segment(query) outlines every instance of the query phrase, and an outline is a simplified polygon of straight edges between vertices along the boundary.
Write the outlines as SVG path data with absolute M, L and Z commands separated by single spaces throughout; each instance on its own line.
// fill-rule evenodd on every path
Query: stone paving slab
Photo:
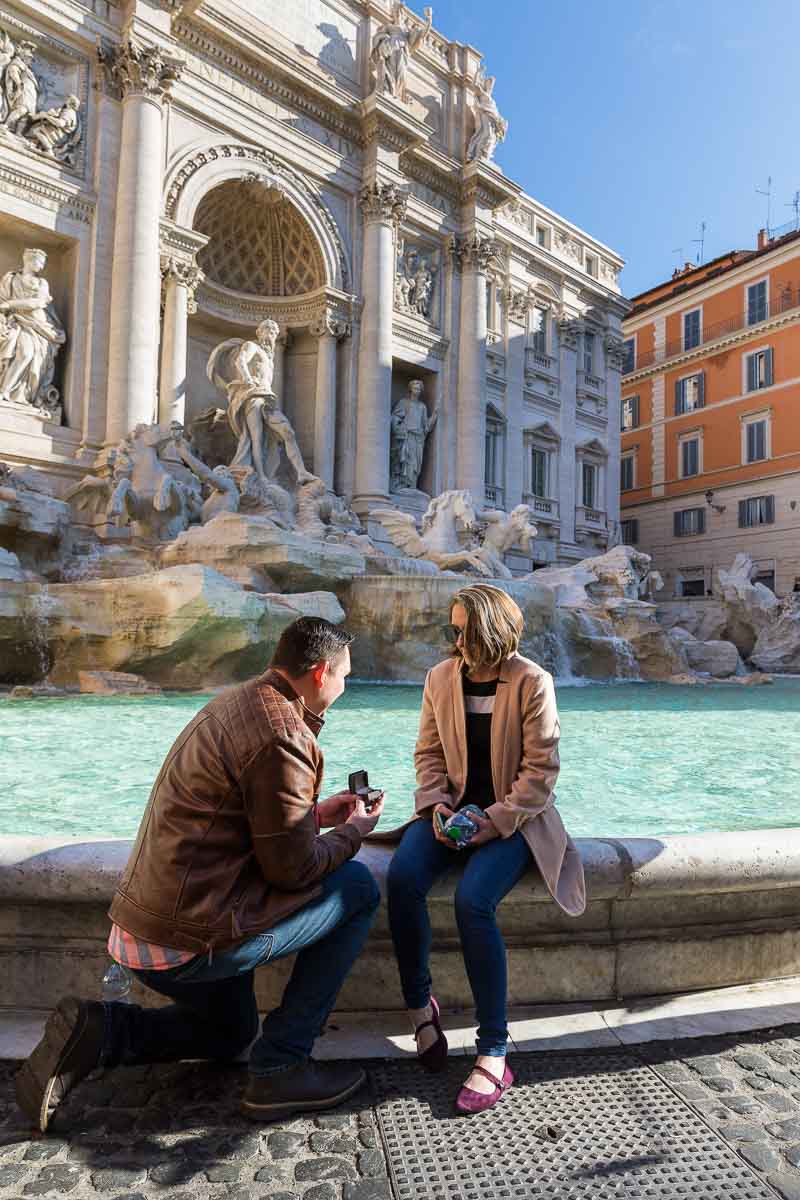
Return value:
M 519 1085 L 492 1111 L 470 1119 L 455 1116 L 451 1103 L 464 1074 L 464 1058 L 453 1058 L 444 1077 L 430 1077 L 406 1061 L 365 1062 L 370 1086 L 335 1113 L 267 1126 L 252 1125 L 238 1114 L 238 1101 L 245 1082 L 245 1069 L 192 1063 L 123 1068 L 92 1077 L 68 1097 L 46 1137 L 34 1135 L 12 1099 L 16 1063 L 0 1063 L 0 1200 L 66 1196 L 73 1200 L 398 1200 L 474 1200 L 587 1197 L 621 1200 L 767 1200 L 800 1200 L 800 1024 L 760 1032 L 590 1051 L 512 1055 Z M 560 1125 L 563 1137 L 551 1144 L 533 1132 L 543 1121 Z

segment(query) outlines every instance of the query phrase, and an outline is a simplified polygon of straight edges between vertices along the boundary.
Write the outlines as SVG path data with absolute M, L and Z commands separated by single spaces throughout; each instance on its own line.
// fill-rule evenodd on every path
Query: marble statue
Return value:
M 14 42 L 6 32 L 0 32 L 0 134 L 21 139 L 40 152 L 67 165 L 73 165 L 82 134 L 79 97 L 70 94 L 59 106 L 39 112 L 40 85 L 32 66 L 36 50 L 35 44 L 29 41 Z
M 296 532 L 317 540 L 346 543 L 352 535 L 361 536 L 363 532 L 360 520 L 351 510 L 344 499 L 331 493 L 322 479 L 315 477 L 311 481 L 298 489 L 297 497 Z
M 521 503 L 509 513 L 499 510 L 484 510 L 480 515 L 480 519 L 485 529 L 477 555 L 485 564 L 493 578 L 512 578 L 512 573 L 503 561 L 505 553 L 518 546 L 524 554 L 532 555 L 532 543 L 538 533 L 530 506 Z
M 426 441 L 438 420 L 438 407 L 430 416 L 422 395 L 425 386 L 421 380 L 413 380 L 409 382 L 407 394 L 394 404 L 391 413 L 390 483 L 391 491 L 396 492 L 402 489 L 417 489 Z
M 489 162 L 493 159 L 498 142 L 504 141 L 508 128 L 508 123 L 500 114 L 493 96 L 495 77 L 486 75 L 482 63 L 478 68 L 475 78 L 476 92 L 475 104 L 473 110 L 476 127 L 468 146 L 466 156 L 468 161 L 481 160 Z
M 399 243 L 395 280 L 395 307 L 402 312 L 431 320 L 433 311 L 433 298 L 438 272 L 438 256 L 432 255 L 426 257 L 416 248 L 407 249 L 402 239 Z
M 230 339 L 217 346 L 208 359 L 207 377 L 228 396 L 228 420 L 238 440 L 235 456 L 230 464 L 232 472 L 252 470 L 265 482 L 274 482 L 280 463 L 280 451 L 282 447 L 295 472 L 299 486 L 316 478 L 306 470 L 291 424 L 278 407 L 277 398 L 272 389 L 275 345 L 280 332 L 278 324 L 267 318 L 256 329 L 255 339 Z
M 431 562 L 441 570 L 460 571 L 471 570 L 485 577 L 490 577 L 491 573 L 485 562 L 480 558 L 477 547 L 462 546 L 459 533 L 472 537 L 480 527 L 470 492 L 463 490 L 451 490 L 432 500 L 422 519 L 421 531 L 417 530 L 413 516 L 393 509 L 374 509 L 369 512 L 370 519 L 379 523 L 385 529 L 394 545 L 407 557 Z
M 172 444 L 181 461 L 205 487 L 205 496 L 202 500 L 199 518 L 204 525 L 222 512 L 238 512 L 240 504 L 240 492 L 235 478 L 230 468 L 222 465 L 211 468 L 193 453 L 182 426 L 176 422 L 172 422 Z
M 380 95 L 385 95 L 404 102 L 406 95 L 406 84 L 409 64 L 411 55 L 428 34 L 432 26 L 432 10 L 429 6 L 424 11 L 426 22 L 423 27 L 412 26 L 402 3 L 394 3 L 391 20 L 381 25 L 374 35 L 370 56 L 370 60 L 375 74 L 376 91 Z
M 0 281 L 0 401 L 31 404 L 42 416 L 60 423 L 61 409 L 58 390 L 53 384 L 56 356 L 66 340 L 66 334 L 54 309 L 48 283 L 41 275 L 47 260 L 45 252 L 39 249 L 25 249 L 21 269 L 6 273 Z

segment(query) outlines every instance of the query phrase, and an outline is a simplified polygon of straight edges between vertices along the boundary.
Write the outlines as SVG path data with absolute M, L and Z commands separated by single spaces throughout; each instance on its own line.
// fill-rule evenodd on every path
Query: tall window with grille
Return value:
M 700 436 L 683 437 L 679 442 L 679 478 L 686 478 L 698 475 L 700 471 Z
M 685 351 L 699 346 L 701 341 L 701 309 L 696 309 L 684 314 L 683 319 L 683 344 Z
M 532 312 L 531 345 L 536 354 L 548 355 L 548 309 L 536 306 Z
M 775 498 L 773 494 L 764 496 L 754 497 L 739 501 L 738 510 L 738 523 L 740 528 L 754 527 L 767 524 L 775 523 Z
M 544 450 L 535 446 L 530 447 L 530 491 L 533 496 L 544 499 L 548 497 L 548 480 L 549 454 Z
M 584 462 L 582 465 L 582 499 L 583 507 L 591 509 L 597 509 L 598 487 L 598 469 L 596 465 Z
M 620 527 L 621 540 L 624 545 L 637 545 L 639 538 L 639 522 L 637 518 L 622 520 Z
M 705 398 L 704 393 L 704 372 L 699 373 L 677 380 L 675 384 L 675 415 L 680 415 L 704 407 Z
M 485 491 L 487 502 L 498 504 L 503 504 L 503 489 L 505 446 L 505 427 L 502 420 L 491 413 L 487 413 L 486 424 L 485 449 Z
M 705 533 L 705 509 L 697 507 L 678 511 L 673 514 L 673 532 L 675 537 L 698 535 Z
M 623 398 L 621 408 L 621 430 L 624 431 L 634 429 L 638 427 L 640 423 L 640 399 L 639 395 Z
M 624 355 L 623 364 L 623 375 L 633 371 L 635 367 L 635 338 L 629 338 L 624 340 L 623 345 L 623 351 Z
M 767 280 L 762 280 L 747 287 L 747 324 L 752 325 L 767 319 L 768 313 Z
M 622 456 L 620 460 L 621 474 L 621 491 L 633 490 L 635 484 L 635 457 L 633 453 L 629 453 Z
M 746 388 L 748 392 L 771 386 L 773 382 L 773 353 L 771 348 L 765 348 L 746 355 Z
M 595 348 L 595 335 L 588 331 L 583 334 L 583 368 L 585 373 L 591 375 L 594 373 Z
M 745 426 L 745 447 L 746 453 L 745 458 L 747 463 L 751 463 L 765 460 L 768 456 L 767 445 L 767 418 L 748 421 Z

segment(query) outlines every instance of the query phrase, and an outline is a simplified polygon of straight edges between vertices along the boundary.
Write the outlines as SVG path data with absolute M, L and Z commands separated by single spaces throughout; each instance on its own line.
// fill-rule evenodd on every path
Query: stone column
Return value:
M 160 281 L 159 274 L 159 222 L 163 168 L 162 110 L 164 101 L 180 72 L 180 63 L 167 57 L 159 46 L 144 46 L 128 32 L 120 45 L 98 49 L 100 65 L 121 91 L 123 108 L 118 178 L 109 336 L 109 364 L 106 439 L 113 442 L 122 439 L 137 423 L 153 421 L 157 400 Z
M 354 509 L 360 515 L 388 500 L 392 363 L 392 333 L 395 268 L 395 228 L 405 215 L 407 197 L 393 184 L 375 182 L 362 189 L 360 203 L 364 219 L 364 237 L 361 293 L 364 301 L 360 335 L 358 388 L 356 420 L 356 448 Z
M 176 420 L 183 424 L 185 420 L 188 326 L 188 316 L 196 311 L 195 292 L 204 275 L 195 264 L 164 255 L 161 259 L 161 269 L 164 293 L 164 311 L 161 340 L 161 362 L 158 419 L 160 423 Z
M 485 421 L 486 399 L 486 290 L 488 269 L 497 252 L 497 245 L 492 238 L 474 231 L 470 234 L 452 240 L 451 249 L 456 267 L 461 271 L 461 288 L 456 450 L 456 488 L 469 490 L 479 507 L 483 505 L 485 496 Z
M 581 482 L 577 475 L 575 452 L 576 439 L 575 435 L 577 396 L 577 351 L 580 334 L 580 323 L 575 319 L 564 317 L 558 321 L 560 368 L 560 393 L 562 409 L 559 473 L 559 499 L 560 541 L 570 546 L 575 546 L 575 508 L 582 503 Z
M 528 314 L 533 304 L 533 298 L 527 290 L 510 287 L 504 289 L 502 297 L 508 317 L 508 338 L 506 382 L 506 434 L 507 440 L 505 494 L 505 507 L 508 512 L 522 502 L 524 481 L 523 412 L 523 399 L 525 376 L 525 356 Z
M 347 324 L 335 320 L 327 312 L 310 325 L 310 332 L 318 339 L 314 420 L 313 472 L 323 480 L 329 489 L 333 490 L 336 420 L 337 357 L 338 340 L 347 333 Z
M 292 338 L 291 331 L 287 329 L 281 332 L 275 343 L 273 375 L 273 390 L 278 399 L 278 408 L 285 409 L 285 367 L 286 353 L 290 346 Z

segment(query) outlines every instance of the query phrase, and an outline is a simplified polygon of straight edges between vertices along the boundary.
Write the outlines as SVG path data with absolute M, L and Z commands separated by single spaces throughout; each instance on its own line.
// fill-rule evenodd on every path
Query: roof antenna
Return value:
M 770 236 L 771 216 L 772 176 L 770 175 L 767 182 L 767 189 L 765 190 L 755 187 L 756 193 L 767 197 L 767 210 L 766 223 L 765 227 L 768 237 Z
M 697 264 L 700 265 L 703 263 L 704 255 L 704 247 L 705 235 L 707 227 L 707 223 L 704 219 L 700 224 L 700 237 L 696 239 L 692 239 L 693 244 L 699 244 L 699 249 L 697 257 Z
M 793 200 L 783 206 L 793 208 L 794 212 L 794 219 L 795 231 L 800 227 L 800 190 L 796 190 L 794 194 Z

